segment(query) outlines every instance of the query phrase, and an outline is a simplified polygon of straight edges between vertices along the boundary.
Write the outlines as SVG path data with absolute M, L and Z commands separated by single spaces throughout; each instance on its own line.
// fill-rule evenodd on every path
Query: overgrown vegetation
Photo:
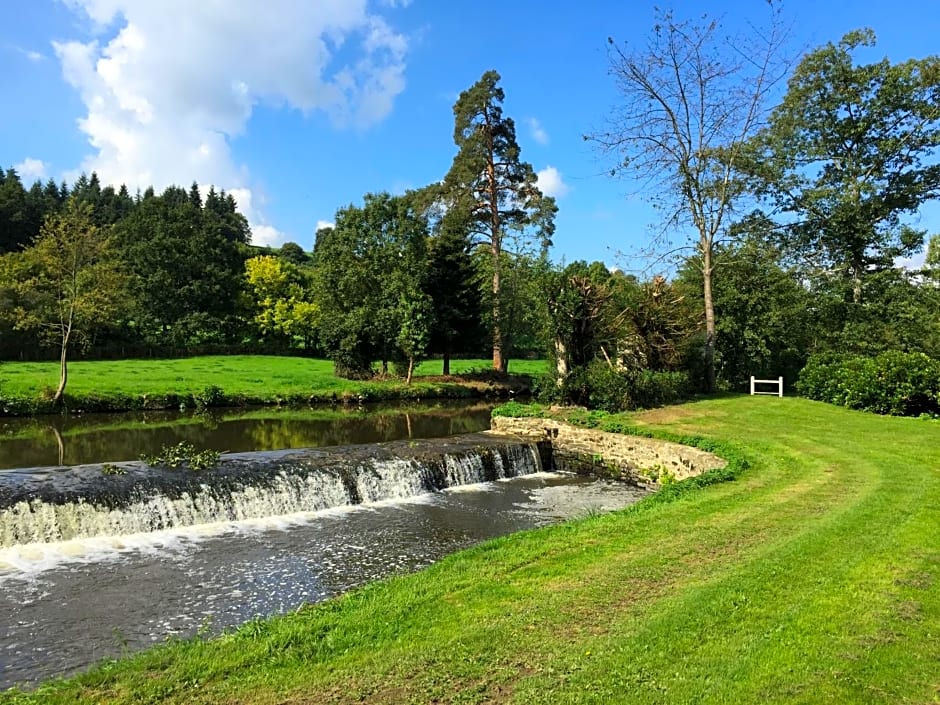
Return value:
M 140 460 L 153 467 L 162 467 L 172 469 L 177 469 L 185 465 L 193 472 L 198 472 L 216 467 L 220 459 L 220 452 L 212 449 L 197 450 L 193 444 L 186 442 L 181 442 L 174 445 L 164 447 L 156 455 L 141 455 Z

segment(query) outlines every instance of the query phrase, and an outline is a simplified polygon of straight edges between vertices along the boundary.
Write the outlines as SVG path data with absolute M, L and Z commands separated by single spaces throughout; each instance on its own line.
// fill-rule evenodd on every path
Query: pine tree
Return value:
M 521 160 L 513 119 L 503 116 L 502 107 L 504 92 L 498 85 L 501 76 L 493 70 L 485 72 L 480 80 L 461 94 L 454 107 L 455 122 L 454 137 L 458 150 L 444 183 L 445 198 L 455 217 L 463 218 L 476 243 L 487 245 L 492 265 L 492 308 L 491 312 L 493 367 L 500 372 L 506 372 L 508 362 L 504 355 L 504 325 L 502 307 L 502 257 L 505 239 L 511 233 L 519 236 L 522 248 L 532 243 L 526 236 L 527 229 L 533 229 L 543 250 L 549 247 L 557 208 L 553 198 L 544 196 L 536 184 L 536 175 L 531 165 Z

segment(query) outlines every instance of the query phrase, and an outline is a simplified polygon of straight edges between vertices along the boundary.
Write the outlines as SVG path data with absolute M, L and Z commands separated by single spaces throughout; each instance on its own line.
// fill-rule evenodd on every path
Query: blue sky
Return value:
M 644 245 L 658 218 L 632 184 L 606 177 L 607 164 L 581 135 L 600 126 L 618 97 L 607 71 L 606 37 L 640 44 L 654 21 L 653 5 L 625 0 L 584 0 L 578 3 L 549 0 L 265 0 L 0 0 L 0 90 L 5 99 L 0 116 L 0 166 L 16 166 L 26 182 L 36 177 L 73 180 L 82 171 L 97 170 L 105 182 L 125 182 L 130 186 L 211 183 L 234 192 L 252 224 L 256 244 L 293 241 L 310 250 L 318 223 L 331 222 L 337 207 L 360 202 L 364 192 L 399 191 L 439 180 L 454 156 L 452 107 L 457 95 L 489 69 L 499 70 L 506 95 L 503 112 L 515 120 L 522 152 L 559 200 L 554 260 L 596 259 L 633 271 L 645 264 L 634 255 Z M 794 46 L 812 47 L 840 37 L 850 29 L 867 26 L 877 31 L 879 43 L 864 59 L 922 57 L 938 51 L 940 13 L 919 2 L 794 0 L 783 8 L 795 27 Z M 764 0 L 717 0 L 711 3 L 676 3 L 674 12 L 683 17 L 708 12 L 732 28 L 747 16 L 759 21 L 767 14 Z M 924 211 L 917 226 L 940 232 L 940 210 L 933 204 Z

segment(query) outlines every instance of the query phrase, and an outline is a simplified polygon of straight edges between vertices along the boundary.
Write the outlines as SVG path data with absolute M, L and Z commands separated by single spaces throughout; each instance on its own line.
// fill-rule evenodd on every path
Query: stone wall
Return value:
M 490 430 L 495 433 L 516 435 L 531 440 L 551 440 L 555 469 L 623 478 L 644 485 L 657 485 L 665 479 L 680 480 L 726 466 L 726 461 L 713 454 L 694 448 L 665 441 L 583 428 L 552 419 L 500 417 L 492 417 Z

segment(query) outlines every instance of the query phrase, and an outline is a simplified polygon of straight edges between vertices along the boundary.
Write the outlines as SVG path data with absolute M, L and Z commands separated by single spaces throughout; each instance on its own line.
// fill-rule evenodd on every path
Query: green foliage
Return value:
M 887 58 L 868 64 L 856 63 L 853 55 L 875 45 L 875 34 L 869 29 L 848 32 L 837 44 L 829 43 L 805 55 L 788 81 L 788 90 L 781 104 L 773 112 L 768 126 L 754 142 L 753 185 L 785 219 L 777 231 L 786 250 L 809 271 L 841 282 L 841 296 L 857 307 L 867 296 L 867 281 L 876 273 L 892 267 L 895 259 L 918 252 L 926 234 L 906 226 L 901 218 L 915 212 L 921 204 L 940 194 L 940 166 L 937 162 L 937 150 L 940 145 L 940 58 L 934 56 L 892 64 Z
M 58 402 L 62 399 L 67 383 L 67 358 L 72 345 L 86 343 L 99 324 L 128 311 L 127 278 L 109 233 L 100 229 L 93 221 L 91 207 L 81 204 L 73 198 L 62 212 L 48 216 L 32 245 L 18 252 L 5 255 L 0 270 L 0 289 L 12 293 L 13 303 L 3 309 L 12 318 L 14 329 L 37 330 L 59 349 L 60 377 L 53 401 Z
M 104 475 L 115 476 L 121 476 L 127 474 L 127 470 L 124 468 L 111 463 L 103 463 L 101 470 Z
M 557 207 L 553 198 L 543 195 L 537 185 L 537 177 L 530 163 L 522 162 L 513 119 L 503 116 L 502 103 L 506 95 L 498 84 L 501 77 L 496 71 L 489 70 L 474 85 L 462 92 L 454 106 L 454 141 L 458 149 L 443 185 L 442 196 L 455 220 L 461 223 L 474 238 L 475 243 L 484 245 L 490 260 L 490 325 L 492 333 L 494 368 L 506 372 L 503 348 L 512 325 L 506 318 L 506 299 L 503 291 L 504 239 L 511 236 L 520 240 L 514 248 L 517 252 L 529 250 L 534 236 L 543 252 L 550 246 Z
M 691 246 L 701 267 L 705 334 L 702 339 L 705 377 L 704 386 L 710 393 L 716 386 L 714 355 L 716 320 L 712 297 L 712 279 L 719 276 L 713 256 L 715 246 L 726 233 L 729 219 L 745 191 L 735 172 L 742 167 L 743 145 L 758 132 L 773 86 L 782 77 L 780 53 L 787 34 L 776 7 L 770 3 L 770 21 L 764 26 L 749 25 L 752 31 L 729 35 L 718 21 L 705 14 L 692 20 L 678 19 L 671 10 L 656 10 L 656 20 L 645 46 L 619 46 L 612 38 L 608 39 L 609 72 L 614 78 L 622 102 L 608 119 L 607 129 L 589 136 L 606 153 L 616 158 L 610 175 L 627 174 L 646 186 L 651 201 L 663 214 L 663 227 L 693 233 Z
M 208 385 L 201 391 L 193 394 L 193 400 L 197 409 L 206 409 L 212 407 L 223 406 L 226 402 L 226 396 L 223 389 L 216 385 Z
M 720 385 L 740 392 L 745 389 L 751 375 L 763 378 L 782 376 L 791 383 L 795 379 L 814 345 L 818 343 L 825 321 L 818 310 L 826 303 L 818 296 L 813 296 L 801 282 L 798 273 L 781 267 L 779 249 L 762 238 L 764 221 L 746 221 L 735 226 L 746 234 L 737 242 L 715 247 L 715 259 L 721 275 L 712 282 L 716 319 L 716 367 Z M 680 280 L 692 290 L 701 289 L 701 270 L 696 263 L 686 262 L 680 272 Z
M 613 413 L 633 409 L 653 407 L 676 403 L 689 397 L 692 389 L 687 373 L 679 371 L 628 370 L 615 368 L 602 361 L 597 360 L 572 372 L 564 382 L 561 395 L 568 402 Z
M 320 318 L 320 307 L 312 298 L 312 285 L 309 274 L 290 260 L 265 255 L 251 258 L 245 262 L 245 275 L 247 286 L 248 307 L 253 315 L 252 321 L 262 337 L 268 336 L 281 337 L 290 344 L 296 339 L 301 341 L 306 348 L 315 337 Z
M 495 417 L 511 417 L 520 418 L 529 417 L 540 418 L 544 416 L 546 412 L 546 408 L 538 404 L 526 404 L 515 401 L 511 401 L 494 408 L 490 414 Z
M 237 205 L 232 195 L 210 189 L 203 202 L 198 194 L 172 185 L 159 195 L 147 190 L 130 213 L 115 226 L 115 232 L 132 274 L 136 305 L 131 326 L 124 332 L 132 338 L 142 339 L 155 347 L 184 348 L 208 344 L 221 344 L 233 341 L 239 328 L 238 307 L 244 287 L 244 249 L 250 237 L 247 221 L 237 210 Z
M 411 332 L 406 336 L 409 347 L 427 335 L 427 329 L 417 338 L 419 318 L 423 318 L 423 325 L 430 326 L 427 308 L 420 300 L 426 283 L 428 225 L 425 217 L 418 210 L 414 194 L 398 196 L 382 193 L 365 195 L 363 207 L 351 205 L 336 212 L 335 228 L 319 231 L 314 255 L 316 297 L 322 312 L 320 337 L 327 354 L 334 360 L 338 376 L 355 379 L 371 377 L 373 360 L 382 361 L 384 373 L 388 362 L 401 357 L 398 338 L 406 318 L 410 318 Z
M 800 394 L 809 398 L 853 409 L 900 416 L 915 416 L 940 413 L 940 362 L 921 353 L 907 353 L 891 351 L 872 357 L 828 355 L 812 357 L 802 371 L 796 386 Z
M 220 459 L 220 452 L 209 449 L 197 451 L 193 444 L 186 442 L 181 442 L 172 446 L 164 446 L 158 454 L 153 456 L 141 456 L 141 460 L 150 466 L 177 469 L 184 465 L 188 466 L 191 471 L 198 472 L 216 467 Z

